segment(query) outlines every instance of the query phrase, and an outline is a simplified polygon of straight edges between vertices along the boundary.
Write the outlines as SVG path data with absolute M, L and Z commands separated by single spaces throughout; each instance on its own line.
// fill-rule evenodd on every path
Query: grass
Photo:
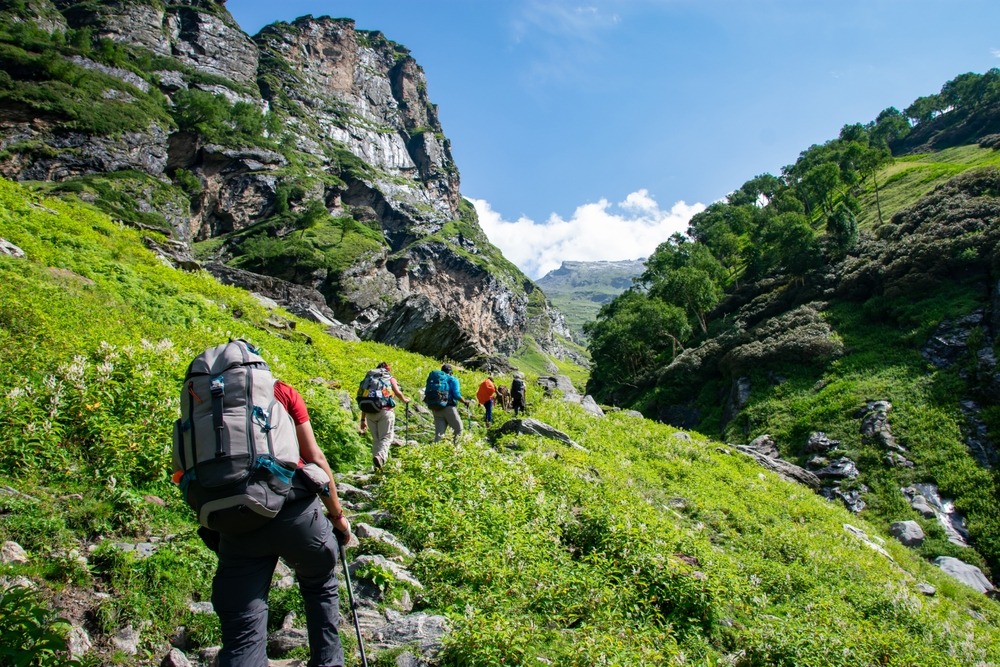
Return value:
M 972 145 L 951 148 L 933 153 L 899 157 L 893 163 L 882 170 L 878 175 L 879 191 L 878 201 L 881 207 L 883 222 L 888 222 L 895 213 L 912 205 L 921 198 L 956 175 L 972 168 L 1000 164 L 1000 152 Z M 857 218 L 861 229 L 875 227 L 878 222 L 878 210 L 873 184 L 868 180 L 863 194 L 859 199 L 863 213 Z
M 394 450 L 376 495 L 396 534 L 416 554 L 408 564 L 426 588 L 417 599 L 418 610 L 447 615 L 453 627 L 440 659 L 442 665 L 556 664 L 565 665 L 968 665 L 1000 662 L 1000 605 L 949 579 L 916 553 L 887 538 L 888 559 L 845 531 L 846 522 L 886 539 L 882 522 L 862 520 L 800 487 L 781 480 L 721 443 L 618 412 L 599 420 L 568 403 L 544 397 L 529 375 L 531 415 L 570 435 L 582 450 L 534 436 L 497 436 L 477 424 L 457 443 L 430 443 L 428 417 L 414 411 L 409 436 L 422 444 Z M 320 443 L 338 471 L 365 467 L 368 444 L 356 431 L 356 416 L 341 406 L 368 368 L 389 360 L 406 393 L 415 394 L 438 361 L 374 343 L 347 343 L 325 335 L 315 323 L 296 322 L 312 343 L 269 328 L 267 311 L 245 292 L 220 285 L 203 273 L 184 273 L 165 266 L 143 245 L 141 235 L 91 207 L 43 196 L 0 180 L 0 236 L 25 249 L 26 259 L 0 258 L 0 420 L 6 437 L 0 460 L 6 483 L 26 495 L 0 497 L 0 540 L 18 540 L 32 557 L 28 565 L 3 565 L 0 575 L 28 575 L 42 584 L 39 595 L 100 590 L 111 595 L 90 607 L 91 631 L 102 637 L 128 622 L 148 622 L 141 651 L 155 656 L 179 623 L 190 624 L 197 647 L 219 640 L 213 616 L 193 619 L 186 604 L 205 599 L 214 559 L 197 540 L 189 511 L 168 480 L 170 426 L 177 413 L 177 388 L 187 362 L 197 351 L 229 336 L 247 337 L 262 347 L 274 370 L 304 392 Z M 854 385 L 830 383 L 814 403 L 779 386 L 770 400 L 816 416 L 840 415 L 831 405 L 851 405 L 860 390 L 875 392 L 894 385 L 893 374 L 907 374 L 913 350 L 901 349 L 898 364 L 862 378 L 863 359 L 856 360 Z M 899 433 L 949 438 L 953 424 L 898 397 Z M 156 555 L 142 561 L 111 546 L 116 540 L 161 538 Z M 293 590 L 272 597 L 276 618 L 302 605 Z M 837 324 L 846 336 L 877 335 L 844 315 Z M 103 543 L 82 568 L 72 554 L 98 539 Z M 467 395 L 482 376 L 456 368 Z M 95 662 L 142 663 L 119 654 L 88 657 Z M 926 581 L 939 590 L 932 599 L 918 594 L 914 585 Z M 784 434 L 802 429 L 790 421 L 772 424 Z M 911 435 L 905 436 L 914 453 L 929 451 Z M 500 410 L 497 427 L 511 417 Z

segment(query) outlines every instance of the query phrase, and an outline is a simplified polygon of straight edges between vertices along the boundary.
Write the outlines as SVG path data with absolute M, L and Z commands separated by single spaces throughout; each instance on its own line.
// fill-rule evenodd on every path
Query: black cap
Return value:
M 446 363 L 442 365 L 441 370 L 445 372 L 446 373 L 451 374 L 453 370 L 452 365 L 448 363 Z

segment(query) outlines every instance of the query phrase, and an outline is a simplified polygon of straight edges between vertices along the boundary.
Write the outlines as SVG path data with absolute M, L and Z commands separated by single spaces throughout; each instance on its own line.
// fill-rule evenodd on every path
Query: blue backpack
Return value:
M 450 391 L 449 375 L 441 370 L 433 370 L 428 376 L 425 386 L 424 397 L 424 401 L 427 406 L 433 409 L 438 409 L 446 407 L 449 403 Z

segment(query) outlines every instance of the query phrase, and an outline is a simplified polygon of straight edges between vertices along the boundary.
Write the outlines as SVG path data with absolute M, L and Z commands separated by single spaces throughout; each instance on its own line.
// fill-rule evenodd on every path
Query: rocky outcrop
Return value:
M 569 357 L 576 354 L 558 342 L 570 335 L 564 321 L 527 278 L 508 265 L 478 227 L 473 208 L 461 197 L 459 176 L 421 68 L 406 49 L 377 32 L 357 30 L 352 20 L 307 16 L 266 27 L 252 38 L 241 31 L 223 4 L 214 0 L 84 3 L 67 0 L 31 0 L 10 20 L 32 20 L 41 27 L 70 28 L 120 46 L 125 57 L 106 58 L 97 51 L 51 48 L 50 57 L 66 56 L 67 65 L 89 89 L 104 89 L 82 117 L 70 95 L 65 106 L 11 102 L 0 112 L 0 175 L 14 179 L 65 181 L 125 173 L 139 174 L 178 196 L 151 198 L 115 186 L 115 203 L 93 195 L 94 202 L 115 215 L 126 207 L 160 216 L 177 242 L 190 243 L 225 237 L 212 258 L 222 265 L 265 244 L 291 246 L 288 252 L 265 253 L 253 270 L 296 282 L 323 295 L 324 303 L 311 302 L 310 316 L 345 323 L 366 338 L 481 367 L 520 348 L 528 332 L 543 349 Z M 330 233 L 303 244 L 306 215 L 325 210 Z M 156 72 L 129 65 L 129 54 L 154 55 Z M 301 301 L 259 290 L 282 306 L 301 313 Z M 364 239 L 353 246 L 344 236 L 349 227 Z M 243 276 L 237 280 L 234 284 L 266 281 Z

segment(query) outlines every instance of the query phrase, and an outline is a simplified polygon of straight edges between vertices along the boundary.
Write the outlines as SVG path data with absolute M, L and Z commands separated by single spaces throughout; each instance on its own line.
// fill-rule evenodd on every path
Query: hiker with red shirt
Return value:
M 317 443 L 303 398 L 293 387 L 279 380 L 274 383 L 274 397 L 284 406 L 294 422 L 301 460 L 319 466 L 330 478 L 328 495 L 302 494 L 289 498 L 276 516 L 259 528 L 241 533 L 220 533 L 218 548 L 219 561 L 212 588 L 212 603 L 221 623 L 222 647 L 218 657 L 220 667 L 268 664 L 266 653 L 267 637 L 268 595 L 274 570 L 280 556 L 294 570 L 304 604 L 311 657 L 308 664 L 318 666 L 343 666 L 343 649 L 338 631 L 339 615 L 338 581 L 334 571 L 338 558 L 338 540 L 349 541 L 351 528 L 339 500 L 329 463 Z

